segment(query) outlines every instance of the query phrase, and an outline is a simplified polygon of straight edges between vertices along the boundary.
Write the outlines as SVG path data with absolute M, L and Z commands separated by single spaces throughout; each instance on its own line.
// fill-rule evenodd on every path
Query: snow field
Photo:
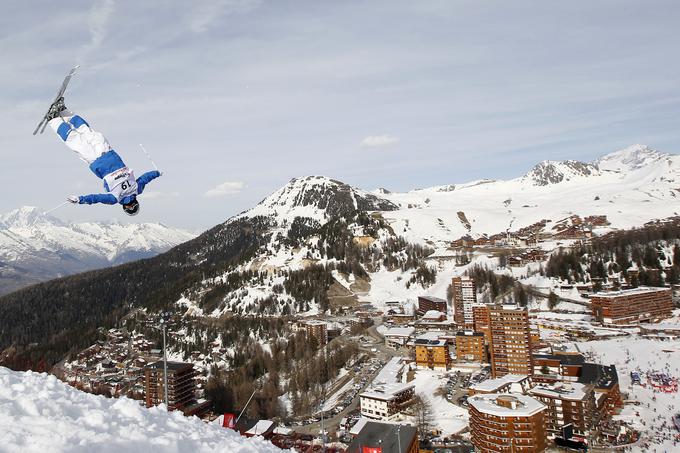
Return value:
M 678 434 L 672 424 L 671 417 L 680 411 L 680 393 L 670 394 L 655 391 L 650 387 L 632 386 L 630 371 L 662 371 L 676 377 L 680 377 L 680 340 L 666 341 L 650 340 L 632 336 L 627 338 L 583 343 L 578 343 L 582 352 L 592 354 L 599 363 L 616 365 L 621 393 L 628 393 L 629 400 L 640 401 L 640 405 L 626 404 L 620 415 L 614 417 L 625 421 L 642 432 L 643 441 L 650 442 L 650 448 L 640 444 L 632 449 L 636 452 L 654 451 L 661 452 L 680 451 L 680 444 L 675 445 L 672 437 Z
M 81 392 L 68 386 L 51 375 L 29 372 L 16 372 L 0 367 L 0 453 L 84 452 L 99 452 L 106 453 L 135 452 L 145 453 L 162 452 L 172 452 L 212 453 L 217 451 L 235 453 L 265 453 L 282 451 L 266 441 L 241 437 L 236 432 L 202 422 L 197 417 L 186 417 L 178 412 L 168 413 L 160 407 L 146 409 L 136 401 L 125 398 L 110 399 Z

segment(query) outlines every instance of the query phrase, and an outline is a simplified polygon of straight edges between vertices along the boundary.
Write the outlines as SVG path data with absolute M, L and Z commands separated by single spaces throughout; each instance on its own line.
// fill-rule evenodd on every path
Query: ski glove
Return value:
M 80 202 L 80 198 L 78 196 L 72 195 L 67 197 L 67 201 L 71 202 L 69 203 L 77 204 Z

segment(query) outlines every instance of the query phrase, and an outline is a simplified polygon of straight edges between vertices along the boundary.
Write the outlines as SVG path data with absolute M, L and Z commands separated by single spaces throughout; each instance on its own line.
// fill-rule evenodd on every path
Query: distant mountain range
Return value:
M 383 189 L 373 192 L 400 207 L 382 214 L 396 232 L 411 241 L 428 243 L 436 247 L 446 247 L 450 242 L 467 234 L 474 237 L 517 230 L 545 219 L 554 223 L 571 216 L 606 215 L 611 228 L 629 228 L 642 225 L 650 220 L 670 217 L 680 214 L 680 156 L 659 152 L 643 145 L 634 145 L 588 163 L 576 161 L 542 161 L 523 176 L 509 180 L 487 180 L 415 190 L 404 193 L 391 193 Z
M 132 224 L 125 225 L 117 223 L 66 223 L 56 218 L 44 215 L 35 207 L 23 207 L 0 216 L 0 294 L 4 294 L 22 287 L 42 281 L 153 256 L 166 251 L 172 247 L 195 237 L 192 233 L 156 223 Z

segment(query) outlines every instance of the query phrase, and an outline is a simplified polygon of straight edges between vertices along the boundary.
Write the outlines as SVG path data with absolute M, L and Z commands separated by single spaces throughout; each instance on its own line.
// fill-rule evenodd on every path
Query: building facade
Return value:
M 168 410 L 180 410 L 188 415 L 199 414 L 206 410 L 209 405 L 208 401 L 200 403 L 196 401 L 196 388 L 195 379 L 196 373 L 192 363 L 175 362 L 167 361 L 168 403 Z M 163 361 L 158 361 L 145 367 L 145 402 L 147 407 L 151 407 L 164 403 L 164 370 Z
M 453 293 L 452 302 L 454 310 L 454 320 L 459 328 L 470 329 L 474 329 L 473 308 L 477 301 L 476 294 L 475 280 L 467 276 L 462 276 L 452 278 Z
M 416 364 L 419 368 L 442 369 L 448 369 L 451 363 L 451 358 L 449 352 L 449 347 L 446 341 L 442 340 L 431 340 L 419 338 L 415 340 L 415 352 Z
M 367 391 L 360 394 L 360 406 L 361 416 L 375 420 L 390 421 L 398 420 L 403 417 L 404 411 L 410 407 L 414 402 L 415 394 L 415 386 L 412 384 L 391 384 L 376 386 Z
M 594 390 L 592 386 L 578 383 L 556 383 L 552 384 L 539 384 L 532 388 L 528 394 L 544 404 L 547 408 L 545 413 L 547 433 L 556 436 L 565 425 L 572 424 L 574 434 L 585 437 L 589 435 L 595 421 L 600 419 L 597 415 Z
M 664 288 L 640 287 L 626 290 L 596 293 L 590 297 L 593 316 L 600 322 L 606 325 L 631 324 L 637 324 L 643 322 L 654 322 L 671 316 L 673 307 L 671 288 Z
M 531 336 L 528 309 L 519 307 L 495 305 L 489 307 L 489 318 L 491 338 L 490 352 L 493 377 L 499 377 L 508 374 L 531 375 L 533 371 L 533 364 L 531 348 Z
M 456 362 L 466 362 L 487 363 L 487 352 L 484 333 L 480 332 L 476 332 L 469 330 L 464 331 L 459 331 L 456 335 L 455 343 L 456 345 Z
M 311 320 L 305 322 L 304 325 L 307 338 L 315 338 L 320 345 L 325 345 L 328 341 L 328 333 L 327 331 L 328 325 L 325 321 Z
M 424 315 L 427 312 L 432 310 L 447 313 L 447 304 L 446 300 L 437 297 L 429 296 L 418 296 L 418 305 L 417 314 L 420 316 Z
M 547 434 L 545 424 L 545 416 L 546 406 L 539 401 L 529 396 L 517 394 L 481 394 L 468 397 L 470 421 L 471 439 L 477 451 L 488 452 L 519 452 L 534 453 L 546 451 L 547 446 Z
M 535 354 L 534 359 L 534 368 L 533 381 L 540 383 L 556 383 L 560 382 L 585 384 L 592 387 L 596 397 L 596 409 L 599 418 L 603 420 L 617 413 L 623 406 L 623 400 L 620 389 L 617 371 L 615 365 L 605 365 L 586 362 L 583 356 L 578 353 L 564 353 L 554 352 L 550 354 Z

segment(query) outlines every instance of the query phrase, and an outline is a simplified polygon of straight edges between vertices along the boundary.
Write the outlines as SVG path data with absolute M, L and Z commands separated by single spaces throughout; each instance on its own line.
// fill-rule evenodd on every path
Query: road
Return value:
M 367 353 L 380 361 L 384 365 L 377 368 L 375 371 L 365 374 L 363 370 L 358 373 L 351 372 L 355 381 L 359 381 L 362 377 L 366 377 L 366 382 L 356 394 L 351 403 L 336 415 L 324 419 L 324 430 L 330 433 L 337 432 L 339 427 L 340 420 L 358 409 L 360 401 L 359 395 L 368 387 L 387 361 L 395 356 L 402 356 L 399 352 L 385 346 L 384 338 L 376 329 L 382 322 L 380 318 L 374 318 L 375 324 L 364 331 L 364 337 L 368 336 L 374 341 L 363 344 L 360 344 L 360 350 Z M 313 423 L 294 427 L 295 431 L 305 434 L 318 434 L 321 429 L 321 421 Z M 366 361 L 364 367 L 371 364 Z
M 528 293 L 535 297 L 539 298 L 543 298 L 548 299 L 549 295 L 542 292 L 534 287 L 530 285 L 525 285 L 521 285 L 525 288 Z M 569 299 L 564 298 L 556 294 L 560 302 L 565 302 L 573 304 L 580 305 L 586 307 L 590 309 L 592 305 L 588 302 L 581 301 Z

